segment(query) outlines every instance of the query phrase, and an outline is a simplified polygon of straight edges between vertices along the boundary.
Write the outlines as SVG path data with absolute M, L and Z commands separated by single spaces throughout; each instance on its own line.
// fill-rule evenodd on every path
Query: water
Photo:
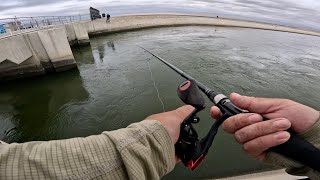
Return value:
M 170 110 L 182 105 L 176 94 L 177 86 L 184 80 L 170 69 L 135 46 L 139 45 L 145 47 L 182 69 L 208 86 L 226 94 L 237 92 L 247 95 L 270 97 L 290 98 L 320 110 L 320 88 L 319 84 L 320 76 L 320 38 L 309 36 L 278 32 L 236 28 L 190 27 L 178 27 L 176 28 L 164 28 L 115 34 L 107 36 L 100 36 L 91 39 L 91 46 L 73 50 L 79 69 L 78 70 L 2 85 L 0 91 L 0 138 L 8 142 L 22 142 L 40 140 L 60 139 L 98 134 L 106 130 L 114 130 L 142 120 L 149 115 L 163 111 L 152 82 L 146 59 L 150 59 L 149 63 L 166 110 Z M 204 163 L 194 172 L 190 172 L 180 165 L 164 179 L 184 178 L 184 179 L 220 177 L 271 168 L 246 156 L 239 145 L 235 143 L 233 137 L 220 131 Z M 202 136 L 206 133 L 212 123 L 208 108 L 199 114 L 202 120 L 196 128 Z M 207 108 L 211 105 L 207 100 Z

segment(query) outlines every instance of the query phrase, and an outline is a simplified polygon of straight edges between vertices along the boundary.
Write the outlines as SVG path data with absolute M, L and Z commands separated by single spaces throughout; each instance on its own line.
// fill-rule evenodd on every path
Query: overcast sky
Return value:
M 320 30 L 320 0 L 235 0 L 156 0 L 122 0 L 118 1 L 112 0 L 1 0 L 0 5 L 0 18 L 12 17 L 50 15 L 69 15 L 88 14 L 90 5 L 104 12 L 110 13 L 112 15 L 119 15 L 139 13 L 170 12 L 196 14 L 210 15 L 214 16 L 218 15 L 224 17 L 251 20 L 273 23 L 311 29 Z

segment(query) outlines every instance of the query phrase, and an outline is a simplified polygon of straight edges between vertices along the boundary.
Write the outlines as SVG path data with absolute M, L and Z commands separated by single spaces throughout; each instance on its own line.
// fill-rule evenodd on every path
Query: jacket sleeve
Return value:
M 0 179 L 76 179 L 159 179 L 173 169 L 175 165 L 174 145 L 166 129 L 157 121 L 150 120 L 133 124 L 123 129 L 108 132 L 104 132 L 100 135 L 97 135 L 84 138 L 76 138 L 65 140 L 59 140 L 44 142 L 31 142 L 19 144 L 15 143 L 12 144 L 0 143 Z
M 320 172 L 314 170 L 298 163 L 292 160 L 290 160 L 278 154 L 271 152 L 269 152 L 265 160 L 266 163 L 281 167 L 286 168 L 286 172 L 289 174 L 299 176 L 308 176 L 311 180 L 315 179 L 316 180 L 320 179 Z M 304 133 L 300 135 L 300 136 L 308 141 L 314 145 L 315 147 L 320 148 L 320 118 L 313 127 Z

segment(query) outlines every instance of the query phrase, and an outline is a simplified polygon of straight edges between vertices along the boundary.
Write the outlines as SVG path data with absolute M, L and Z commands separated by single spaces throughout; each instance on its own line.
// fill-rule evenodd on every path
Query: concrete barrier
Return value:
M 24 35 L 26 39 L 29 43 L 33 52 L 33 56 L 39 60 L 40 62 L 40 63 L 47 73 L 48 72 L 54 72 L 55 70 L 52 63 L 42 42 L 39 36 L 38 32 L 33 32 Z
M 38 34 L 43 45 L 54 68 L 56 72 L 64 71 L 75 68 L 77 67 L 75 62 L 74 57 L 69 44 L 65 29 L 63 28 L 59 28 L 55 29 L 52 29 L 40 31 L 39 30 Z
M 90 44 L 89 36 L 88 33 L 87 28 L 82 24 L 84 23 L 75 23 L 74 25 L 73 23 L 74 30 L 77 40 L 78 45 L 86 45 Z
M 69 70 L 77 67 L 76 63 L 73 56 L 64 27 L 49 29 L 22 34 L 6 38 L 0 40 L 0 82 L 16 79 L 35 76 L 40 75 L 51 72 L 59 72 Z
M 77 43 L 77 39 L 73 24 L 69 23 L 71 24 L 66 24 L 65 27 L 68 40 L 71 46 L 77 45 L 78 41 Z
M 34 76 L 41 75 L 45 73 L 44 69 L 41 65 L 39 59 L 33 55 L 33 51 L 31 50 L 30 45 L 23 35 L 17 36 L 4 39 L 0 41 L 0 82 L 16 79 Z

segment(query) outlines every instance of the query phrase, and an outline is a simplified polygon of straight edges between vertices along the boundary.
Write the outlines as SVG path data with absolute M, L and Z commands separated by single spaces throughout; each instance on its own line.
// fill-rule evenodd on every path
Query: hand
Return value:
M 152 115 L 146 118 L 146 120 L 156 120 L 160 122 L 167 130 L 174 144 L 176 143 L 179 137 L 180 133 L 180 126 L 184 119 L 193 112 L 194 108 L 194 107 L 193 107 L 189 105 L 178 108 L 175 110 L 158 114 Z
M 264 159 L 267 150 L 272 147 L 285 143 L 290 138 L 290 134 L 286 130 L 290 128 L 297 133 L 303 133 L 314 125 L 319 119 L 320 113 L 317 111 L 309 107 L 287 99 L 279 99 L 259 98 L 242 96 L 233 92 L 230 96 L 231 101 L 237 106 L 245 110 L 247 110 L 251 113 L 240 114 L 229 118 L 221 125 L 226 132 L 233 134 L 238 142 L 243 145 L 243 149 L 250 155 L 258 159 Z M 220 110 L 216 107 L 211 107 L 211 116 L 214 118 L 218 118 L 221 114 Z M 269 120 L 267 121 L 263 121 L 263 117 Z

